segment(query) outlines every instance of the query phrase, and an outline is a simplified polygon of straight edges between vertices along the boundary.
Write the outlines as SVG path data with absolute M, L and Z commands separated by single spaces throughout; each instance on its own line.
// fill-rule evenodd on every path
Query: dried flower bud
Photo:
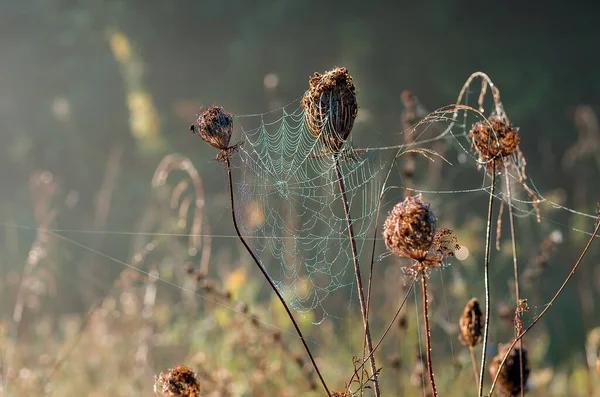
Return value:
M 352 130 L 354 122 L 358 112 L 358 108 L 353 80 L 345 67 L 335 69 L 324 74 L 315 73 L 309 80 L 309 90 L 304 94 L 301 105 L 304 110 L 308 127 L 312 134 L 319 137 L 330 152 L 336 152 L 340 150 Z
M 480 343 L 482 338 L 483 323 L 482 318 L 483 317 L 478 300 L 476 298 L 472 298 L 466 305 L 460 318 L 459 323 L 461 332 L 460 339 L 462 343 L 468 346 L 473 347 Z
M 228 149 L 229 142 L 233 131 L 233 116 L 222 109 L 224 108 L 213 105 L 198 116 L 196 122 L 190 126 L 190 130 L 201 137 L 205 141 L 215 148 L 222 150 Z
M 495 116 L 488 120 L 479 122 L 474 124 L 469 134 L 472 140 L 472 146 L 477 152 L 479 157 L 479 161 L 486 164 L 489 170 L 495 169 L 497 171 L 503 168 L 503 158 L 512 154 L 516 151 L 520 141 L 520 137 L 518 133 L 518 129 L 513 127 L 499 118 Z
M 500 371 L 497 383 L 497 387 L 501 393 L 510 396 L 516 396 L 521 394 L 521 384 L 526 385 L 530 372 L 528 358 L 526 348 L 515 346 L 510 353 L 506 360 L 504 365 Z M 501 363 L 509 348 L 510 344 L 501 344 L 498 349 L 498 353 L 494 358 L 490 366 L 490 373 L 493 379 L 496 375 Z M 520 355 L 522 351 L 522 359 L 523 377 L 521 383 L 520 369 Z
M 155 378 L 154 390 L 156 394 L 166 397 L 200 397 L 200 388 L 196 374 L 189 368 L 184 366 L 176 366 L 168 370 L 168 372 L 161 372 L 159 376 Z
M 389 251 L 397 255 L 419 261 L 425 260 L 434 240 L 435 230 L 435 216 L 428 206 L 418 199 L 408 197 L 403 202 L 396 204 L 388 216 L 384 224 L 383 233 L 383 237 L 386 245 Z

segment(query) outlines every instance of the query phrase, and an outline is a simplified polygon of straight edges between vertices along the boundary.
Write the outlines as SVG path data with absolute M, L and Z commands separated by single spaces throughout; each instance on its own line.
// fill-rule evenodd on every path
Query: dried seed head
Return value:
M 335 69 L 324 74 L 315 73 L 309 80 L 309 89 L 302 98 L 301 105 L 304 110 L 308 128 L 313 135 L 318 136 L 330 152 L 336 152 L 340 150 L 352 130 L 354 122 L 358 112 L 358 108 L 353 80 L 347 69 L 342 67 Z
M 486 164 L 489 170 L 495 169 L 497 171 L 502 169 L 504 158 L 512 154 L 517 150 L 520 140 L 518 129 L 500 119 L 495 115 L 488 120 L 479 122 L 474 124 L 469 134 L 472 140 L 472 146 L 476 151 L 479 157 L 479 161 Z
M 468 346 L 473 347 L 480 343 L 482 338 L 483 322 L 483 317 L 478 300 L 476 298 L 472 298 L 466 305 L 460 318 L 459 323 L 461 332 L 460 339 L 462 343 Z
M 223 108 L 213 105 L 198 116 L 197 120 L 190 126 L 190 130 L 201 137 L 205 141 L 215 148 L 222 150 L 228 149 L 229 142 L 233 131 L 233 120 L 232 115 L 223 110 Z
M 498 378 L 497 385 L 498 390 L 505 395 L 510 396 L 518 396 L 521 392 L 520 359 L 520 352 L 522 352 L 523 382 L 523 386 L 526 384 L 530 373 L 527 351 L 526 349 L 517 345 L 512 350 L 506 360 L 504 365 L 500 371 Z M 490 373 L 493 379 L 497 373 L 503 358 L 508 350 L 510 344 L 501 344 L 498 349 L 498 353 L 494 358 L 490 366 Z
M 154 391 L 159 395 L 166 397 L 200 397 L 200 388 L 196 374 L 189 368 L 184 366 L 176 366 L 168 370 L 168 372 L 161 372 L 159 376 L 155 377 Z
M 383 233 L 383 237 L 386 245 L 389 251 L 399 256 L 409 258 L 419 262 L 425 260 L 434 240 L 435 230 L 435 217 L 429 206 L 425 204 L 419 199 L 408 197 L 403 202 L 396 204 L 388 216 L 384 224 Z

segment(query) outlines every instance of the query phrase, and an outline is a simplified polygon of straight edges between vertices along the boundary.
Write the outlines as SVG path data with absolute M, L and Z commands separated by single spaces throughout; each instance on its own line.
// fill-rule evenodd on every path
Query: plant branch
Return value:
M 511 186 L 508 173 L 505 166 L 505 180 L 507 192 L 507 204 L 509 211 L 509 220 L 510 226 L 513 261 L 514 272 L 515 292 L 515 296 L 517 308 L 516 310 L 519 310 L 520 298 L 519 273 L 517 255 L 516 237 L 512 204 Z M 520 387 L 522 397 L 524 396 L 523 371 L 523 349 L 519 349 Z M 519 329 L 515 329 L 517 335 L 521 330 Z M 521 340 L 521 347 L 523 343 Z
M 600 222 L 596 221 L 596 226 L 586 246 L 561 286 L 550 301 L 539 315 L 535 317 L 531 324 L 513 340 L 501 362 L 498 369 L 489 392 L 490 397 L 494 390 L 496 383 L 507 358 L 518 341 L 520 341 L 523 337 L 545 314 L 557 299 L 564 289 L 574 274 L 590 247 L 600 228 Z
M 320 380 L 322 385 L 326 392 L 328 397 L 332 395 L 331 394 L 313 356 L 301 331 L 287 304 L 271 278 L 268 274 L 243 237 L 240 232 L 235 214 L 233 186 L 229 153 L 225 152 L 225 159 L 227 168 L 228 176 L 231 210 L 232 217 L 235 230 L 240 240 L 249 254 L 250 254 L 255 263 L 262 273 L 277 296 L 284 308 L 302 342 L 303 345 Z
M 348 227 L 348 230 L 352 252 L 355 273 L 357 285 L 358 293 L 368 350 L 370 357 L 370 361 L 373 378 L 373 386 L 376 397 L 380 397 L 379 384 L 377 378 L 377 370 L 373 353 L 372 339 L 371 338 L 367 314 L 367 310 L 362 281 L 356 245 L 352 223 L 353 223 L 346 194 L 344 182 L 340 167 L 338 158 L 334 157 L 335 166 L 339 187 L 342 197 L 343 205 Z
M 425 273 L 424 268 L 421 272 L 422 295 L 423 305 L 423 310 L 425 330 L 426 346 L 426 351 L 427 365 L 433 397 L 438 397 L 437 389 L 435 383 L 434 374 L 432 365 L 431 352 L 430 329 L 429 319 L 428 312 L 428 305 L 427 286 Z
M 481 364 L 478 389 L 479 387 L 478 396 L 482 397 L 483 393 L 483 384 L 485 373 L 485 364 L 489 330 L 490 310 L 491 305 L 490 302 L 489 275 L 489 262 L 491 239 L 491 225 L 495 187 L 495 175 L 496 173 L 494 163 L 492 160 L 491 179 L 491 185 L 489 197 L 488 214 L 487 218 L 486 235 L 484 266 L 485 302 L 485 318 Z

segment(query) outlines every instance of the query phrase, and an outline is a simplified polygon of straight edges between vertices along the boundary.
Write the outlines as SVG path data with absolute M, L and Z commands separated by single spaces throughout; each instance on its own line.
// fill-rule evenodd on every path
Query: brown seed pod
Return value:
M 505 122 L 496 116 L 492 116 L 488 121 L 482 121 L 474 124 L 469 134 L 472 140 L 472 146 L 478 154 L 480 162 L 487 165 L 488 170 L 492 170 L 492 166 L 497 171 L 502 169 L 504 158 L 514 153 L 517 149 L 520 141 L 520 137 L 518 133 L 518 128 L 513 127 L 510 123 Z
M 358 110 L 354 84 L 351 76 L 344 67 L 335 69 L 324 74 L 315 73 L 309 80 L 309 89 L 302 98 L 301 105 L 305 112 L 305 116 L 309 130 L 314 135 L 319 137 L 329 151 L 336 152 L 340 150 L 351 132 Z
M 155 377 L 154 390 L 156 394 L 166 397 L 200 397 L 200 388 L 196 374 L 189 367 L 181 366 L 177 366 L 172 368 L 171 368 L 166 372 L 161 372 L 159 376 Z
M 478 301 L 476 298 L 472 298 L 466 305 L 460 318 L 459 323 L 461 334 L 459 338 L 462 343 L 468 346 L 473 347 L 480 343 L 482 338 L 483 324 L 483 315 Z
M 512 350 L 506 360 L 504 365 L 500 371 L 497 383 L 497 387 L 500 392 L 507 396 L 518 396 L 521 392 L 520 361 L 520 352 L 522 352 L 523 382 L 523 386 L 526 384 L 530 373 L 527 351 L 526 349 L 517 345 Z M 498 354 L 494 358 L 490 366 L 490 373 L 493 379 L 495 377 L 502 361 L 510 345 L 511 344 L 499 344 Z
M 389 251 L 399 256 L 409 258 L 419 262 L 425 260 L 434 240 L 436 219 L 429 206 L 417 198 L 407 197 L 404 201 L 395 205 L 385 221 L 382 234 L 386 245 Z
M 198 116 L 197 120 L 190 126 L 190 129 L 193 133 L 198 135 L 205 141 L 215 148 L 222 150 L 228 149 L 229 142 L 233 131 L 233 119 L 232 115 L 228 113 L 221 107 L 213 105 Z

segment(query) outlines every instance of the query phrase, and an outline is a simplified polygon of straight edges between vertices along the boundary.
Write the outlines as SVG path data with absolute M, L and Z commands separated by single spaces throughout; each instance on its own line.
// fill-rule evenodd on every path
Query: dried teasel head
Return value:
M 508 356 L 498 376 L 497 387 L 500 392 L 507 396 L 516 396 L 521 394 L 521 384 L 526 385 L 530 373 L 530 369 L 528 359 L 527 350 L 521 346 L 517 345 L 512 350 Z M 498 372 L 501 363 L 509 348 L 510 344 L 501 344 L 498 349 L 498 353 L 494 358 L 490 366 L 490 373 L 493 379 Z M 521 366 L 520 361 L 520 355 L 522 352 L 522 360 L 523 376 L 521 381 L 520 370 Z
M 171 368 L 166 372 L 161 372 L 155 379 L 154 390 L 156 394 L 166 397 L 200 397 L 200 388 L 196 373 L 189 368 L 184 366 L 177 366 L 172 368 Z
M 231 114 L 226 112 L 223 108 L 213 105 L 200 114 L 195 122 L 190 127 L 190 129 L 193 133 L 198 135 L 205 141 L 215 148 L 224 151 L 229 148 L 229 143 L 233 129 L 233 118 Z
M 418 261 L 424 261 L 427 257 L 428 253 L 432 246 L 434 239 L 436 223 L 436 219 L 429 206 L 417 198 L 407 197 L 405 200 L 395 205 L 385 221 L 382 234 L 386 245 L 389 251 L 399 256 L 408 258 Z
M 483 315 L 478 301 L 476 298 L 472 298 L 466 305 L 460 318 L 459 323 L 461 333 L 460 338 L 462 343 L 468 346 L 473 347 L 480 343 L 482 339 L 483 323 Z
M 302 98 L 301 105 L 305 112 L 305 116 L 309 130 L 314 135 L 319 137 L 329 151 L 336 152 L 340 150 L 348 137 L 351 131 L 358 112 L 358 108 L 353 80 L 346 68 L 340 67 L 323 74 L 316 73 L 309 79 L 309 89 Z
M 517 151 L 520 140 L 518 129 L 496 116 L 492 116 L 490 119 L 475 123 L 470 130 L 469 135 L 472 140 L 472 147 L 476 150 L 480 163 L 485 163 L 490 171 L 494 169 L 497 171 L 502 169 L 504 158 L 512 154 Z

